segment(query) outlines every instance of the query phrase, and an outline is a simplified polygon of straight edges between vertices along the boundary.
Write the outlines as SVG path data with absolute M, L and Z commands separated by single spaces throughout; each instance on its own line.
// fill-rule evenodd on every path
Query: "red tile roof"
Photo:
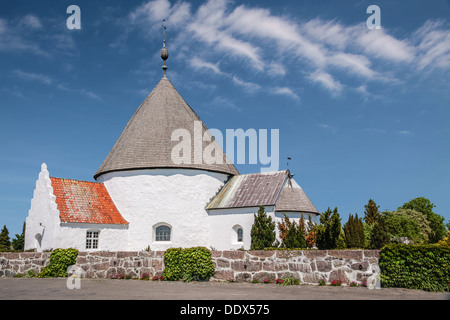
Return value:
M 56 199 L 57 207 L 60 212 L 60 218 L 61 222 L 91 223 L 104 224 L 128 224 L 128 222 L 121 216 L 104 185 L 100 183 L 57 178 L 50 177 Z

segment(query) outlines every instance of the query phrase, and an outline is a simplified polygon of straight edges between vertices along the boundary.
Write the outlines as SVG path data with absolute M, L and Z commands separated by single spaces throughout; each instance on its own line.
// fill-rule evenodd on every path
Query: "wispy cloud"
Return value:
M 388 29 L 370 30 L 362 23 L 347 25 L 335 20 L 328 20 L 313 18 L 307 21 L 294 20 L 289 16 L 274 14 L 271 10 L 254 6 L 240 5 L 230 0 L 208 0 L 194 9 L 189 2 L 185 1 L 154 0 L 146 2 L 129 13 L 131 25 L 147 31 L 160 28 L 162 19 L 167 19 L 166 23 L 176 35 L 171 45 L 180 48 L 187 57 L 191 56 L 191 66 L 198 69 L 210 70 L 214 74 L 228 75 L 233 82 L 254 92 L 265 86 L 253 81 L 243 82 L 241 74 L 231 74 L 230 68 L 235 62 L 257 74 L 261 72 L 274 77 L 284 77 L 296 70 L 302 70 L 301 76 L 327 89 L 333 97 L 348 89 L 356 89 L 367 85 L 367 81 L 389 83 L 393 85 L 402 83 L 401 78 L 405 77 L 405 69 L 410 73 L 417 64 L 419 70 L 450 69 L 450 37 L 449 26 L 441 21 L 427 21 L 421 28 L 402 38 L 393 36 Z M 216 61 L 223 57 L 227 58 L 224 63 L 219 65 Z M 289 69 L 281 61 L 289 61 Z
M 191 66 L 192 66 L 197 69 L 201 69 L 206 70 L 206 69 L 211 70 L 215 73 L 218 74 L 223 74 L 219 67 L 219 63 L 215 64 L 208 62 L 205 61 L 197 57 L 192 58 L 190 61 Z
M 291 89 L 287 87 L 275 87 L 271 92 L 271 93 L 279 95 L 283 95 L 294 99 L 295 100 L 300 101 L 300 97 Z
M 34 73 L 27 72 L 20 70 L 17 69 L 13 71 L 13 74 L 17 77 L 24 80 L 31 81 L 36 81 L 47 85 L 51 85 L 53 83 L 53 79 L 50 77 L 46 75 Z
M 334 95 L 339 95 L 341 92 L 343 87 L 341 83 L 333 78 L 329 73 L 322 71 L 319 70 L 309 75 L 309 79 L 315 82 L 320 84 L 330 92 Z

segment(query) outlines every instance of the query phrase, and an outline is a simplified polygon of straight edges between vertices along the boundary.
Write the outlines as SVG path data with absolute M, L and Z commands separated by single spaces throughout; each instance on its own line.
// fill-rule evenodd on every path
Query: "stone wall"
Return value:
M 30 270 L 37 274 L 41 271 L 41 269 L 49 264 L 50 252 L 22 252 L 18 253 L 14 252 L 0 252 L 0 276 L 7 276 L 5 277 L 13 276 L 18 273 L 25 274 Z
M 300 250 L 290 251 L 286 250 L 270 251 L 237 251 L 212 251 L 212 257 L 216 271 L 211 281 L 220 281 L 250 282 L 256 280 L 262 282 L 265 278 L 272 280 L 290 277 L 299 279 L 301 283 L 310 284 L 317 284 L 321 279 L 328 283 L 334 280 L 341 280 L 344 284 L 353 281 L 360 282 L 367 279 L 378 266 L 379 250 Z M 159 276 L 163 274 L 164 266 L 164 251 L 116 252 L 100 251 L 98 252 L 79 252 L 76 264 L 85 271 L 85 276 L 91 278 L 109 278 L 113 274 L 121 273 L 133 277 L 139 277 L 145 273 Z M 22 253 L 0 253 L 0 276 L 13 276 L 18 273 L 26 274 L 31 269 L 36 275 L 44 266 L 48 265 L 50 253 L 41 253 L 26 252 Z
M 374 269 L 378 269 L 378 264 L 379 250 L 297 250 L 293 251 L 283 250 L 275 251 L 213 251 L 212 254 L 216 272 L 213 279 L 220 280 L 242 282 L 250 282 L 256 280 L 262 283 L 266 278 L 272 281 L 278 278 L 282 279 L 288 277 L 299 279 L 301 283 L 312 284 L 317 284 L 321 279 L 328 283 L 334 280 L 340 280 L 344 283 L 355 281 L 359 283 L 369 277 Z

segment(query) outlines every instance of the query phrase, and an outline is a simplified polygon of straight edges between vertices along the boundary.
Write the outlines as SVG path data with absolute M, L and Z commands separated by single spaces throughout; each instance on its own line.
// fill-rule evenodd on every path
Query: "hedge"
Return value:
M 211 256 L 211 252 L 205 247 L 194 247 L 192 248 L 170 248 L 165 251 L 164 258 L 165 267 L 163 275 L 165 280 L 169 280 L 176 281 L 181 279 L 187 282 L 193 280 L 202 281 L 207 280 L 214 275 L 215 271 Z
M 450 246 L 422 245 L 391 244 L 381 248 L 379 263 L 381 274 L 380 276 L 383 287 L 395 287 L 413 289 L 419 289 L 429 291 L 449 291 L 450 279 Z

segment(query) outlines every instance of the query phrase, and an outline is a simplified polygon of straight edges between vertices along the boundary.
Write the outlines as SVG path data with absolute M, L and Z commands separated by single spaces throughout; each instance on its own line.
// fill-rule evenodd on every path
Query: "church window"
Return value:
M 171 228 L 169 226 L 165 225 L 161 225 L 155 228 L 155 241 L 170 241 L 171 232 Z
M 86 249 L 98 249 L 99 231 L 87 231 L 86 236 Z
M 238 228 L 236 232 L 237 232 L 237 242 L 243 242 L 243 230 L 242 228 Z

